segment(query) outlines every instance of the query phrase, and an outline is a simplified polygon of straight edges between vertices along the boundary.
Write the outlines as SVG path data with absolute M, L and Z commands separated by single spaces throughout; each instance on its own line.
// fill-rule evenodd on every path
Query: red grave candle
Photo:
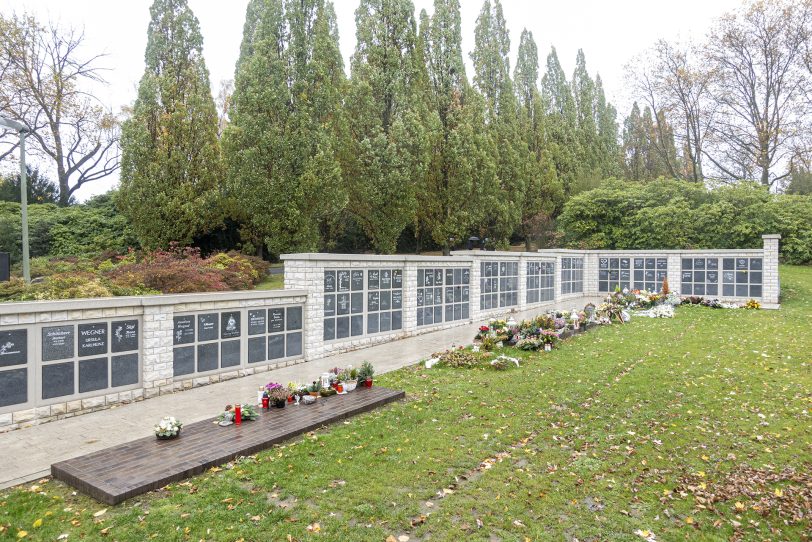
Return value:
M 267 395 L 262 397 L 262 408 L 266 410 L 269 409 L 269 398 Z
M 240 404 L 236 404 L 234 408 L 235 408 L 235 425 L 241 425 L 241 406 Z

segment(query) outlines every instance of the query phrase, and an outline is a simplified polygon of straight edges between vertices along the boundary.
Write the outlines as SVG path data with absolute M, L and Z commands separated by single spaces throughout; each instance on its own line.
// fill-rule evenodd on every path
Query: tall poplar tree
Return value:
M 545 112 L 538 86 L 539 75 L 538 52 L 532 33 L 524 29 L 521 35 L 514 74 L 514 86 L 519 103 L 520 121 L 520 129 L 525 138 L 526 144 L 534 159 L 530 174 L 527 178 L 523 203 L 520 230 L 525 242 L 525 248 L 530 251 L 532 239 L 540 237 L 545 226 L 550 225 L 550 219 L 559 206 L 563 203 L 563 189 L 557 177 L 554 163 L 547 145 L 545 130 Z
M 485 107 L 486 128 L 494 142 L 497 177 L 497 185 L 487 192 L 487 220 L 485 225 L 491 238 L 499 245 L 507 246 L 511 236 L 521 221 L 527 183 L 533 169 L 532 156 L 522 135 L 519 123 L 518 106 L 511 79 L 509 58 L 510 42 L 500 0 L 485 0 L 476 24 L 475 33 L 475 46 L 470 55 L 474 65 L 474 85 L 484 97 Z
M 257 239 L 273 253 L 292 251 L 314 251 L 324 247 L 326 234 L 335 223 L 346 203 L 339 162 L 337 157 L 344 128 L 341 103 L 346 84 L 332 4 L 323 0 L 251 0 L 248 7 L 241 54 L 235 73 L 235 86 L 230 113 L 231 121 L 224 135 L 224 149 L 229 172 L 229 192 L 244 219 L 246 237 Z
M 150 9 L 151 18 L 145 55 L 146 69 L 139 83 L 138 94 L 130 118 L 122 125 L 122 166 L 119 204 L 122 211 L 130 220 L 143 247 L 164 247 L 173 241 L 186 245 L 198 234 L 211 230 L 221 222 L 218 182 L 222 176 L 220 151 L 217 135 L 217 113 L 210 89 L 209 76 L 202 54 L 203 41 L 198 21 L 184 0 L 155 0 Z
M 447 252 L 452 243 L 461 241 L 474 232 L 486 236 L 485 217 L 488 212 L 485 194 L 497 184 L 494 144 L 487 132 L 483 130 L 485 109 L 483 99 L 467 82 L 461 47 L 460 5 L 458 0 L 435 0 L 433 14 L 426 37 L 426 46 L 432 102 L 436 108 L 440 132 L 434 146 L 435 157 L 423 188 L 427 195 L 420 207 L 422 228 L 431 233 L 433 240 Z M 427 19 L 421 13 L 421 22 Z
M 423 105 L 419 95 L 413 95 L 419 73 L 415 60 L 417 31 L 414 16 L 414 6 L 410 0 L 362 0 L 356 12 L 357 44 L 351 63 L 351 85 L 346 108 L 352 122 L 349 128 L 349 150 L 345 153 L 344 176 L 349 196 L 348 208 L 370 239 L 374 250 L 380 253 L 391 253 L 395 251 L 398 239 L 405 227 L 414 222 L 416 203 L 416 186 L 425 173 L 430 157 L 430 145 L 423 123 Z
M 571 84 L 577 122 L 578 160 L 583 175 L 592 176 L 599 175 L 598 137 L 595 114 L 595 84 L 589 75 L 586 66 L 585 53 L 579 48 L 576 59 L 576 65 Z
M 546 71 L 541 80 L 541 93 L 546 112 L 545 125 L 546 136 L 552 160 L 555 166 L 556 174 L 564 187 L 565 193 L 570 194 L 576 181 L 581 173 L 578 162 L 579 151 L 579 140 L 577 136 L 577 115 L 574 99 L 570 88 L 554 47 L 546 58 Z
M 597 127 L 598 160 L 598 168 L 603 178 L 617 177 L 622 170 L 617 120 L 617 111 L 613 105 L 607 101 L 599 73 L 595 80 L 595 119 Z

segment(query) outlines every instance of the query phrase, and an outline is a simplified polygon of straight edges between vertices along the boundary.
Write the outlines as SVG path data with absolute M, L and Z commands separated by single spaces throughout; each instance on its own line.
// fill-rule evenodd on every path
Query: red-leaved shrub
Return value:
M 218 253 L 204 259 L 197 248 L 171 246 L 169 250 L 161 250 L 143 254 L 137 261 L 120 264 L 109 272 L 108 277 L 114 285 L 126 288 L 144 287 L 166 293 L 184 293 L 214 291 L 221 291 L 250 288 L 264 276 L 267 266 L 264 262 L 235 253 Z

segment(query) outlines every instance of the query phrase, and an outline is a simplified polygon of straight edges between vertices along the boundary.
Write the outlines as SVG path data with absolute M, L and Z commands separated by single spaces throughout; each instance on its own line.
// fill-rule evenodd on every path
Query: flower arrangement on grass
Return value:
M 160 439 L 167 439 L 174 438 L 178 436 L 183 425 L 183 423 L 172 416 L 166 416 L 159 421 L 159 423 L 154 426 L 155 435 Z
M 503 354 L 490 361 L 490 366 L 497 370 L 505 370 L 509 368 L 511 364 L 515 364 L 517 368 L 520 366 L 518 358 L 507 356 Z

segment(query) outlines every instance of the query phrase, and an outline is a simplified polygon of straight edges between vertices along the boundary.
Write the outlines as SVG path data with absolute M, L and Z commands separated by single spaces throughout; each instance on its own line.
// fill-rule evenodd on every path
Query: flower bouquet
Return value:
M 171 439 L 177 437 L 180 433 L 183 423 L 171 416 L 168 416 L 161 419 L 154 427 L 154 431 L 157 438 L 162 440 Z

